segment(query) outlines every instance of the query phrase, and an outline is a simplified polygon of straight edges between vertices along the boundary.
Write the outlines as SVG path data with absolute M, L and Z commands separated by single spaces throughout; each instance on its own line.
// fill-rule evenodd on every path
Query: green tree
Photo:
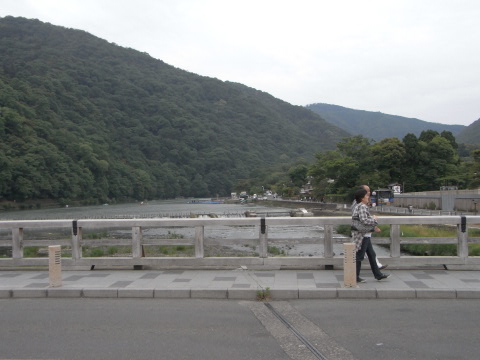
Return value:
M 406 153 L 405 146 L 398 138 L 386 138 L 371 146 L 372 158 L 372 164 L 371 168 L 377 170 L 381 173 L 385 174 L 384 178 L 379 180 L 383 183 L 371 184 L 375 186 L 384 186 L 390 183 L 397 182 L 402 180 L 402 170 L 404 165 Z
M 424 130 L 426 131 L 422 131 L 419 137 L 419 141 L 424 141 L 422 142 L 428 143 L 435 138 L 435 137 L 440 135 L 437 131 L 431 130 Z
M 421 158 L 421 152 L 422 146 L 419 141 L 416 135 L 409 133 L 404 137 L 402 141 L 404 145 L 405 151 L 405 155 L 402 169 L 401 170 L 402 175 L 401 180 L 405 187 L 403 190 L 405 192 L 412 192 L 417 190 L 418 183 L 417 176 L 420 167 L 422 163 Z
M 345 138 L 337 144 L 337 150 L 316 154 L 316 161 L 310 168 L 309 173 L 313 178 L 314 185 L 324 187 L 316 190 L 318 194 L 330 191 L 340 193 L 344 193 L 348 191 L 359 184 L 360 179 L 368 179 L 375 171 L 372 154 L 370 141 L 362 136 L 358 135 L 350 138 Z M 362 183 L 369 183 L 369 181 L 365 181 Z M 375 174 L 370 177 L 375 177 Z
M 314 179 L 314 184 L 325 184 L 325 180 L 331 180 L 334 182 L 327 182 L 330 184 L 329 189 L 334 192 L 342 193 L 355 186 L 361 174 L 361 168 L 359 163 L 351 157 L 342 155 L 339 151 L 331 151 L 315 155 L 317 159 L 316 163 L 311 167 L 310 173 Z
M 294 186 L 299 187 L 300 187 L 307 183 L 307 179 L 308 169 L 307 165 L 303 164 L 301 164 L 294 167 L 293 167 L 289 170 L 288 175 L 290 179 Z

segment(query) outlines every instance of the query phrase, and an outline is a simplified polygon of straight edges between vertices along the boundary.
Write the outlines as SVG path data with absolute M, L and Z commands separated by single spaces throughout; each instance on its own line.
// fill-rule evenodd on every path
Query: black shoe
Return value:
M 365 279 L 358 277 L 360 278 L 357 278 L 356 282 L 359 283 L 364 283 L 367 281 Z
M 381 270 L 386 269 L 388 266 L 388 264 L 384 264 L 386 265 L 382 265 L 381 267 L 378 268 Z
M 378 277 L 376 277 L 376 280 L 381 281 L 379 280 L 385 279 L 391 276 L 389 275 L 391 274 L 382 274 Z

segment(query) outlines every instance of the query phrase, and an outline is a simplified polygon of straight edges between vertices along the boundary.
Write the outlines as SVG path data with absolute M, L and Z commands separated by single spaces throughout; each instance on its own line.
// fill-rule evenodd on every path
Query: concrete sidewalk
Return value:
M 243 269 L 231 270 L 116 270 L 62 271 L 62 287 L 49 287 L 49 271 L 0 271 L 0 298 L 35 298 L 58 297 L 111 298 L 198 298 L 255 300 L 260 292 L 268 292 L 271 300 L 316 299 L 350 299 L 354 298 L 365 299 L 377 298 L 381 299 L 396 298 L 465 299 L 480 298 L 480 271 L 418 270 L 400 270 L 384 271 L 392 275 L 387 279 L 380 281 L 374 279 L 369 269 L 362 269 L 362 276 L 368 282 L 359 284 L 357 288 L 345 288 L 343 282 L 343 270 L 280 270 L 260 271 Z

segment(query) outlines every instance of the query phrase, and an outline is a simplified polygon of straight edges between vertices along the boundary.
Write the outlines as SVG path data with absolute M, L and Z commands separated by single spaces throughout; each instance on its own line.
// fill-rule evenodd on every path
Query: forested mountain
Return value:
M 309 109 L 318 114 L 330 123 L 341 128 L 350 133 L 356 135 L 361 135 L 374 140 L 379 141 L 385 138 L 395 137 L 401 139 L 407 134 L 411 133 L 419 136 L 422 131 L 429 130 L 433 130 L 439 132 L 448 131 L 455 135 L 466 127 L 462 125 L 448 125 L 428 122 L 417 119 L 385 114 L 378 112 L 373 112 L 360 110 L 356 110 L 335 105 L 317 103 L 306 106 Z
M 480 145 L 480 119 L 478 119 L 470 125 L 462 130 L 456 137 L 458 143 Z
M 250 177 L 255 171 L 269 164 L 292 161 L 300 157 L 311 158 L 319 151 L 335 148 L 337 141 L 349 134 L 324 120 L 304 107 L 293 106 L 266 93 L 238 84 L 201 76 L 181 70 L 135 50 L 123 48 L 82 31 L 64 28 L 24 18 L 0 17 L 0 200 L 53 199 L 92 199 L 103 202 L 125 199 L 171 198 L 178 196 L 209 196 L 229 194 L 236 180 Z

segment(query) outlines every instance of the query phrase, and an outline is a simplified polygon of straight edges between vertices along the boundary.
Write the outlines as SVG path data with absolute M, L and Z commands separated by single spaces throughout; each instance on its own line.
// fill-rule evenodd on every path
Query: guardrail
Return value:
M 473 212 L 463 211 L 459 211 L 433 210 L 417 208 L 410 208 L 400 207 L 389 205 L 378 205 L 380 206 L 370 208 L 370 213 L 386 213 L 402 215 L 403 214 L 413 216 L 417 215 L 422 216 L 462 216 L 477 215 Z
M 132 266 L 137 269 L 147 265 L 153 268 L 237 268 L 241 266 L 270 269 L 313 269 L 343 267 L 343 255 L 334 253 L 334 243 L 350 242 L 350 238 L 337 239 L 333 236 L 335 228 L 340 225 L 350 225 L 351 217 L 276 217 L 271 218 L 208 218 L 186 219 L 141 219 L 61 220 L 34 220 L 0 221 L 0 231 L 6 232 L 11 231 L 11 239 L 0 239 L 0 247 L 11 247 L 12 251 L 11 257 L 0 258 L 0 267 L 29 267 L 48 266 L 48 258 L 24 258 L 24 248 L 30 246 L 47 247 L 51 245 L 59 245 L 71 248 L 71 258 L 62 257 L 62 267 L 66 269 L 74 269 L 97 266 L 110 268 Z M 390 224 L 390 236 L 384 238 L 376 237 L 372 238 L 372 243 L 390 246 L 390 257 L 379 257 L 381 262 L 397 267 L 404 267 L 438 265 L 480 265 L 480 257 L 468 257 L 468 243 L 480 243 L 480 237 L 468 237 L 468 226 L 480 223 L 480 216 L 382 216 L 379 220 L 380 224 Z M 268 229 L 277 226 L 314 226 L 323 228 L 323 233 L 313 243 L 322 244 L 324 248 L 324 256 L 269 256 L 268 247 L 280 242 L 288 243 L 289 239 L 268 239 Z M 254 227 L 258 236 L 245 240 L 234 239 L 216 240 L 217 242 L 250 243 L 258 249 L 258 257 L 205 257 L 204 244 L 210 240 L 205 237 L 205 228 L 216 226 Z M 438 225 L 447 225 L 456 226 L 457 232 L 456 237 L 446 238 L 409 238 L 401 237 L 400 228 L 401 224 Z M 457 244 L 457 256 L 403 256 L 400 251 L 400 244 Z M 176 245 L 181 244 L 194 245 L 195 251 L 194 257 L 144 257 L 143 246 L 163 244 Z M 145 239 L 142 233 L 147 229 L 176 227 L 190 228 L 195 231 L 193 238 L 171 239 Z M 83 257 L 82 246 L 113 246 L 115 245 L 131 246 L 131 256 L 123 257 Z M 130 239 L 85 239 L 82 234 L 87 230 L 120 229 L 130 235 Z M 25 231 L 45 231 L 49 229 L 62 229 L 67 232 L 71 232 L 71 237 L 60 239 L 44 239 L 24 238 Z

